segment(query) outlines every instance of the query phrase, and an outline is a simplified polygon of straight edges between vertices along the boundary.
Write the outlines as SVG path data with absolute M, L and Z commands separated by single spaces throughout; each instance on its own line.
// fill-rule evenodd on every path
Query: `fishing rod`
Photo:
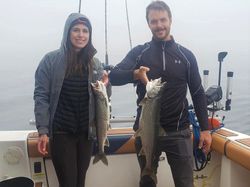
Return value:
M 107 36 L 108 38 L 107 33 L 107 0 L 105 0 L 105 62 L 104 66 L 105 64 L 104 69 L 106 70 L 110 70 L 114 67 L 111 65 L 109 65 L 108 50 L 108 41 Z M 81 0 L 79 0 L 79 6 L 78 13 L 81 13 Z
M 109 65 L 108 52 L 108 41 L 107 36 L 108 38 L 107 33 L 107 0 L 105 0 L 105 65 L 108 66 Z
M 129 20 L 128 9 L 127 0 L 125 0 L 126 15 L 127 19 L 127 24 L 129 37 L 130 49 L 132 49 L 132 42 L 131 37 L 130 24 Z
M 81 13 L 81 0 L 79 0 L 79 6 L 78 13 Z

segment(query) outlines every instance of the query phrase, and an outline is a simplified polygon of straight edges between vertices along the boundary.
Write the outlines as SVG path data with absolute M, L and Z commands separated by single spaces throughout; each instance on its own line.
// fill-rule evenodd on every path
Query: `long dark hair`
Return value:
M 67 52 L 66 56 L 67 62 L 67 66 L 66 75 L 64 76 L 68 77 L 73 75 L 82 76 L 84 72 L 92 73 L 93 67 L 93 58 L 96 53 L 97 52 L 92 43 L 92 28 L 89 21 L 86 19 L 82 20 L 81 18 L 77 20 L 76 20 L 73 22 L 72 23 L 68 33 L 67 42 L 66 44 L 67 48 Z M 70 36 L 71 28 L 78 23 L 82 23 L 88 27 L 89 31 L 89 40 L 86 46 L 78 52 L 74 50 L 74 49 L 70 40 Z

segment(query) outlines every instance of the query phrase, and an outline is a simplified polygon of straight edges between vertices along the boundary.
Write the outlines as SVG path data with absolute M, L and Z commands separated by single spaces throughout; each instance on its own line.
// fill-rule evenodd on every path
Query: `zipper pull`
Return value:
M 163 66 L 163 71 L 167 70 L 166 69 L 166 64 L 165 53 L 165 49 L 164 51 L 165 47 L 165 41 L 164 44 L 162 46 L 162 52 Z

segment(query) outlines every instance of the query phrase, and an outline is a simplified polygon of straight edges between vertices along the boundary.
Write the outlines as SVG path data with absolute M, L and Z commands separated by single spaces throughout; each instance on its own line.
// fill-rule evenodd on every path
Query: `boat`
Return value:
M 223 127 L 212 133 L 212 146 L 211 157 L 208 161 L 205 168 L 199 171 L 194 171 L 193 175 L 194 179 L 194 187 L 250 187 L 250 136 L 224 127 Z M 31 179 L 34 183 L 34 187 L 57 187 L 58 183 L 55 171 L 50 156 L 50 152 L 45 156 L 41 155 L 37 150 L 38 136 L 37 132 L 33 130 L 26 130 L 22 131 L 0 131 L 0 187 L 2 182 L 14 178 L 25 177 Z M 111 120 L 111 127 L 124 126 L 120 123 L 125 123 L 128 127 L 111 128 L 108 132 L 108 137 L 110 145 L 105 151 L 110 165 L 106 166 L 101 162 L 92 165 L 93 156 L 86 177 L 86 187 L 95 187 L 99 186 L 108 187 L 135 187 L 139 186 L 140 171 L 135 152 L 134 141 L 134 132 L 132 128 L 134 117 L 116 117 Z M 167 162 L 166 155 L 162 154 L 160 157 L 159 166 L 157 175 L 158 181 L 157 187 L 174 187 L 174 183 L 172 177 L 170 168 Z M 229 88 L 227 96 L 227 107 L 230 107 L 230 95 L 231 91 Z M 212 87 L 210 91 L 218 90 L 218 87 Z M 105 63 L 108 64 L 108 56 L 106 53 L 106 59 Z M 34 125 L 34 121 L 29 122 Z M 209 75 L 206 72 L 205 76 Z
M 213 141 L 212 146 L 211 158 L 208 162 L 205 168 L 200 171 L 194 171 L 194 187 L 249 187 L 250 181 L 250 136 L 226 128 L 222 128 L 212 134 Z M 37 150 L 38 135 L 36 131 L 0 131 L 0 181 L 10 178 L 19 177 L 26 177 L 31 179 L 35 182 L 35 187 L 54 187 L 58 186 L 58 182 L 49 153 L 46 157 L 42 156 Z M 128 127 L 113 128 L 108 131 L 108 138 L 111 145 L 106 150 L 109 165 L 107 166 L 100 162 L 92 165 L 92 159 L 86 178 L 86 187 L 94 187 L 99 186 L 108 187 L 137 187 L 139 179 L 139 167 L 135 153 L 134 140 L 134 131 Z M 160 158 L 158 172 L 158 187 L 174 187 L 170 169 L 168 165 L 166 156 L 163 153 Z M 111 121 L 112 126 L 118 123 L 132 123 L 133 119 L 126 119 L 124 117 L 115 119 Z

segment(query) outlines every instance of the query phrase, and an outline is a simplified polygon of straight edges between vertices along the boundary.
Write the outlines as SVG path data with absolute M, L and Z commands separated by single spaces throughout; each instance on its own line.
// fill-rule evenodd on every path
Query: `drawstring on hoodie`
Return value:
M 166 65 L 165 52 L 165 47 L 166 43 L 165 41 L 163 45 L 162 43 L 162 51 L 163 65 L 163 71 L 167 70 L 166 69 Z

